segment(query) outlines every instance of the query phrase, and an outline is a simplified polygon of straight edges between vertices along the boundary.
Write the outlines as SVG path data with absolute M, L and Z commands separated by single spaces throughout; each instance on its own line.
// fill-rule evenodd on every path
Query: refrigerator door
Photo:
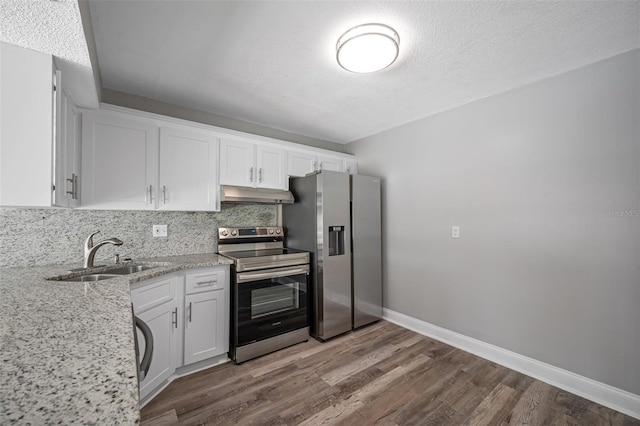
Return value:
M 378 320 L 382 317 L 382 269 L 381 240 L 381 195 L 380 178 L 352 174 L 351 179 L 352 238 L 353 306 L 353 329 L 357 328 Z
M 351 229 L 349 196 L 349 175 L 345 173 L 325 171 L 318 174 L 317 196 L 318 204 L 317 231 L 320 238 L 318 242 L 318 255 L 316 292 L 317 296 L 315 303 L 317 319 L 316 336 L 323 340 L 350 331 L 352 327 L 351 261 Z

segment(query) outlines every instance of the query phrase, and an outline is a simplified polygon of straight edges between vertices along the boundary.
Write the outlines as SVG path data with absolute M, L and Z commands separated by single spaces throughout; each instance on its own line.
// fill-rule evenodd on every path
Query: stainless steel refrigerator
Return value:
M 329 171 L 291 179 L 290 188 L 296 203 L 283 206 L 282 211 L 287 247 L 305 250 L 311 253 L 310 287 L 311 291 L 310 316 L 310 332 L 316 338 L 324 340 L 365 325 L 380 319 L 382 314 L 381 229 L 381 207 L 380 178 Z

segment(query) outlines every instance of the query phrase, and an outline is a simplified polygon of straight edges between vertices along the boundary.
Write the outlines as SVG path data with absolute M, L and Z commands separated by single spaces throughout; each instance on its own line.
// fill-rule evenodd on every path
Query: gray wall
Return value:
M 0 209 L 0 267 L 31 266 L 54 264 L 76 264 L 81 267 L 83 259 L 83 245 L 87 235 L 99 229 L 102 233 L 93 238 L 95 242 L 112 237 L 120 238 L 125 243 L 119 247 L 108 245 L 99 250 L 96 259 L 112 259 L 115 252 L 123 257 L 137 258 L 174 255 L 208 253 L 217 252 L 216 227 L 224 226 L 277 225 L 277 206 L 242 205 L 233 207 L 223 206 L 221 212 L 104 211 L 55 209 Z M 166 238 L 152 237 L 152 224 L 168 224 L 168 234 Z
M 515 90 L 500 94 L 348 144 L 346 149 L 359 157 L 359 173 L 383 176 L 384 299 L 385 307 L 640 395 L 640 201 L 640 120 L 639 54 L 636 50 Z M 460 239 L 451 239 L 451 225 L 460 225 Z
M 102 102 L 120 106 L 167 116 L 215 126 L 224 128 L 277 139 L 338 152 L 345 153 L 344 145 L 288 132 L 240 120 L 163 102 L 140 96 L 103 88 L 101 95 Z

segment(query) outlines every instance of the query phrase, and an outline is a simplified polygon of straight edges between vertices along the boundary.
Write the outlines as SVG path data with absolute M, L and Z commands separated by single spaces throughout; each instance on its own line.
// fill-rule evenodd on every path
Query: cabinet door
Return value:
M 53 158 L 55 172 L 54 181 L 54 188 L 52 200 L 53 205 L 66 208 L 67 204 L 66 165 L 66 127 L 67 97 L 62 86 L 61 73 L 58 71 L 54 71 L 54 84 L 55 88 L 54 95 L 54 126 L 55 130 L 54 139 L 54 160 Z
M 76 107 L 72 99 L 63 91 L 57 91 L 57 95 L 60 95 L 61 101 L 59 105 L 58 110 L 56 126 L 57 130 L 56 135 L 56 186 L 54 204 L 65 207 L 79 207 L 80 203 L 80 192 L 79 188 L 80 180 L 80 126 L 81 116 Z
M 217 209 L 217 139 L 214 135 L 167 127 L 161 127 L 160 132 L 160 154 L 159 197 L 158 204 L 160 209 L 168 210 L 213 211 Z
M 325 170 L 343 172 L 343 160 L 340 158 L 330 157 L 318 156 L 318 170 Z
M 355 160 L 344 160 L 344 171 L 348 173 L 353 175 L 357 174 L 357 161 Z
M 65 169 L 66 173 L 65 176 L 67 203 L 67 207 L 79 207 L 81 204 L 80 193 L 81 171 L 81 115 L 72 99 L 67 96 L 66 101 L 65 116 L 66 120 L 65 133 L 65 140 L 66 144 L 65 149 Z
M 287 176 L 304 176 L 315 171 L 317 167 L 317 158 L 315 155 L 301 152 L 289 151 L 287 154 Z
M 81 190 L 83 207 L 142 210 L 155 209 L 157 200 L 156 176 L 157 172 L 158 130 L 156 126 L 143 121 L 96 113 L 85 113 L 83 117 L 82 140 L 82 177 Z
M 151 330 L 153 337 L 153 355 L 150 367 L 147 375 L 140 383 L 140 395 L 141 399 L 147 396 L 173 374 L 177 364 L 176 353 L 177 337 L 177 308 L 173 300 L 140 313 L 134 313 L 147 324 Z M 136 329 L 139 348 L 140 358 L 144 355 L 145 345 L 144 338 L 140 330 Z
M 52 141 L 54 109 L 53 96 L 53 64 L 51 55 L 9 44 L 0 42 L 0 125 L 1 129 L 0 146 L 0 206 L 33 206 L 51 207 L 52 202 Z
M 243 141 L 222 138 L 220 141 L 220 184 L 225 185 L 246 186 L 251 187 L 255 186 L 256 177 L 255 162 L 255 144 Z
M 274 147 L 257 145 L 257 187 L 280 189 L 286 189 L 286 172 L 285 168 L 286 162 L 285 151 Z
M 185 295 L 185 317 L 184 352 L 184 364 L 186 365 L 228 352 L 229 339 L 228 330 L 227 289 L 219 289 L 212 291 Z

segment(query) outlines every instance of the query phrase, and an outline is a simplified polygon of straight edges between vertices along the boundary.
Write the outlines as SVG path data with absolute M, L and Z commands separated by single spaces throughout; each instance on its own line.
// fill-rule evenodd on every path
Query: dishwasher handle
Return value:
M 145 351 L 139 366 L 140 381 L 144 380 L 149 370 L 152 361 L 153 355 L 153 348 L 154 344 L 153 337 L 151 330 L 145 322 L 136 316 L 135 319 L 135 324 L 137 328 L 141 331 L 145 340 Z

